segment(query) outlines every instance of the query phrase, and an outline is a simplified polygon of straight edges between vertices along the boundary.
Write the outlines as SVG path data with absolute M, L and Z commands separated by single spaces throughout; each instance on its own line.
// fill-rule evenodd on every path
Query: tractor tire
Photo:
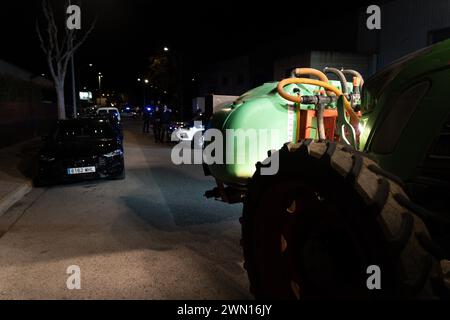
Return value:
M 402 188 L 400 180 L 383 170 L 366 156 L 350 147 L 330 142 L 315 142 L 306 140 L 296 144 L 289 143 L 277 152 L 279 157 L 279 171 L 274 175 L 261 175 L 261 168 L 268 165 L 266 161 L 257 164 L 257 170 L 249 181 L 248 190 L 243 209 L 241 243 L 244 253 L 244 267 L 247 271 L 250 284 L 250 290 L 257 299 L 318 299 L 322 298 L 375 299 L 436 299 L 445 291 L 439 262 L 430 252 L 433 247 L 429 234 L 422 220 L 411 211 L 408 198 Z M 379 267 L 381 283 L 370 277 L 375 271 L 368 266 Z

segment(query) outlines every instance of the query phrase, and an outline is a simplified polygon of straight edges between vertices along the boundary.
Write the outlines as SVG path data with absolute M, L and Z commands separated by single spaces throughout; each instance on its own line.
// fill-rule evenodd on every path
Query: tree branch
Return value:
M 50 4 L 49 0 L 42 0 L 42 9 L 46 24 L 45 23 L 46 30 L 45 34 L 41 31 L 44 29 L 39 26 L 39 20 L 36 21 L 36 29 L 41 48 L 45 54 L 50 73 L 59 92 L 60 95 L 63 88 L 67 71 L 68 64 L 74 53 L 85 41 L 94 28 L 96 21 L 96 19 L 92 24 L 88 30 L 78 42 L 76 39 L 77 30 L 68 30 L 66 27 L 65 36 L 60 40 L 58 36 L 58 29 L 53 9 Z M 65 106 L 58 106 L 60 110 L 64 110 Z M 64 117 L 65 112 L 62 111 L 62 117 Z

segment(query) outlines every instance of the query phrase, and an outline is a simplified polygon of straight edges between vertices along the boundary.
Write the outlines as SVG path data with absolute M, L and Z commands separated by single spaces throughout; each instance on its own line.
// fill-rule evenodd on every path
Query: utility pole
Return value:
M 72 53 L 71 58 L 71 72 L 72 84 L 72 88 L 73 112 L 73 118 L 77 118 L 77 100 L 76 93 L 75 74 L 74 57 L 74 53 Z M 71 40 L 71 45 L 73 48 L 73 37 Z M 69 6 L 71 5 L 71 1 L 69 0 Z
M 164 46 L 163 50 L 167 53 L 171 62 L 171 68 L 176 68 L 175 77 L 175 90 L 178 91 L 178 101 L 175 102 L 179 104 L 178 108 L 180 112 L 180 116 L 183 121 L 184 117 L 184 101 L 183 70 L 183 53 L 178 50 L 171 50 L 168 46 Z
M 99 91 L 99 105 L 102 106 L 102 95 L 101 82 L 102 74 L 100 71 L 98 74 Z
M 149 80 L 147 79 L 145 79 L 143 85 L 143 93 L 144 101 L 143 110 L 146 106 L 146 92 L 147 88 L 146 86 L 149 82 Z
M 72 54 L 71 63 L 71 67 L 72 85 L 73 105 L 73 118 L 77 118 L 77 99 L 76 94 L 75 75 L 75 70 L 74 61 L 74 57 Z

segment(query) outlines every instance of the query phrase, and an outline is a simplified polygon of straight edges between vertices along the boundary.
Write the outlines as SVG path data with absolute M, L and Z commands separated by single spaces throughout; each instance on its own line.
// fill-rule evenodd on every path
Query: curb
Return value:
M 25 182 L 21 184 L 14 190 L 4 196 L 4 197 L 0 198 L 0 216 L 1 216 L 10 208 L 32 190 L 32 182 L 30 181 L 25 181 Z

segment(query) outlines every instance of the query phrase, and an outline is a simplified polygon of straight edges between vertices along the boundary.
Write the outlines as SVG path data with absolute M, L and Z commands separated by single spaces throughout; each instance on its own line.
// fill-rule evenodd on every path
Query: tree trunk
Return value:
M 66 119 L 65 100 L 64 89 L 64 85 L 57 85 L 56 88 L 57 99 L 58 113 L 58 119 L 62 120 Z

